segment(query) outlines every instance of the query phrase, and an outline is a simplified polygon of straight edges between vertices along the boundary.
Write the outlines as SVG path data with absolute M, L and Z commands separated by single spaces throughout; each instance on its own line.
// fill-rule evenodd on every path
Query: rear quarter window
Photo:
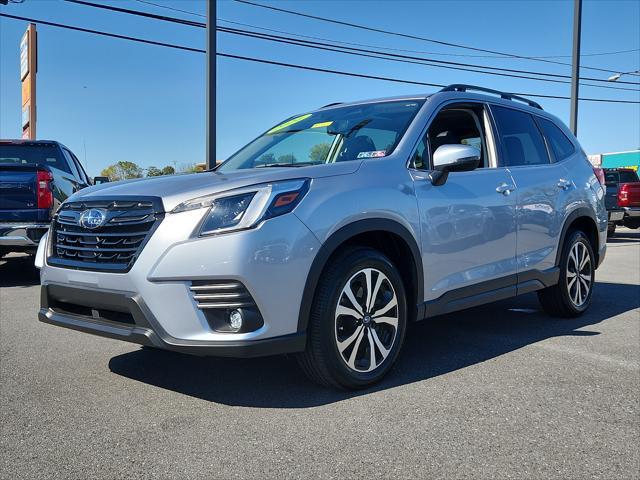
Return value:
M 562 130 L 549 120 L 541 117 L 536 117 L 536 120 L 544 135 L 547 141 L 547 142 L 553 153 L 557 162 L 566 159 L 576 151 L 573 144 L 562 131 Z

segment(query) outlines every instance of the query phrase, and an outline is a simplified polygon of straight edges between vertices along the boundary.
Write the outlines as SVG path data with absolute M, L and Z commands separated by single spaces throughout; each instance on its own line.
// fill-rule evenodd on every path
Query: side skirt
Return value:
M 477 306 L 539 290 L 556 284 L 559 279 L 559 267 L 554 267 L 547 270 L 532 270 L 510 275 L 473 285 L 464 287 L 449 291 L 436 299 L 424 302 L 418 306 L 418 319 L 424 319 Z

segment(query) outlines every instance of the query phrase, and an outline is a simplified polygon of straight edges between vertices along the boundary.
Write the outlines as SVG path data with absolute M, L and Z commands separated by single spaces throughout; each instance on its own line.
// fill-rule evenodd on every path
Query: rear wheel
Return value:
M 308 342 L 306 351 L 298 357 L 301 367 L 311 379 L 323 385 L 350 389 L 365 388 L 379 381 L 390 370 L 398 355 L 405 335 L 407 312 L 404 286 L 396 268 L 389 259 L 379 252 L 369 248 L 350 248 L 330 263 L 324 273 L 317 290 L 308 329 Z
M 616 230 L 616 224 L 614 223 L 609 223 L 608 225 L 607 232 L 607 236 L 610 237 L 614 235 Z
M 589 240 L 582 231 L 570 232 L 563 246 L 560 270 L 559 282 L 555 285 L 539 291 L 538 298 L 543 308 L 549 315 L 568 318 L 580 316 L 590 305 L 595 277 L 595 257 Z

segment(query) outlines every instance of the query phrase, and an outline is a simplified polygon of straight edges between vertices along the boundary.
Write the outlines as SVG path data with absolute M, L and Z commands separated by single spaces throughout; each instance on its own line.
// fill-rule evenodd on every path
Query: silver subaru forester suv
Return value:
M 582 314 L 591 303 L 595 271 L 605 256 L 607 217 L 603 202 L 604 188 L 574 136 L 555 118 L 533 101 L 507 93 L 465 85 L 452 85 L 436 93 L 331 105 L 287 119 L 256 138 L 213 171 L 99 185 L 74 194 L 59 207 L 48 236 L 41 242 L 36 262 L 41 269 L 41 309 L 38 316 L 42 322 L 158 348 L 194 354 L 246 357 L 293 353 L 311 379 L 334 388 L 364 388 L 383 378 L 400 354 L 408 323 L 537 290 L 543 309 L 553 316 L 572 317 Z

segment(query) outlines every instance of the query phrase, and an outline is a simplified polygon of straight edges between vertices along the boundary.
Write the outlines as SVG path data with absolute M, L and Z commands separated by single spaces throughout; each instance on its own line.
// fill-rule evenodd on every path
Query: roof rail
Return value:
M 544 109 L 536 102 L 526 98 L 514 94 L 483 87 L 463 84 L 453 84 L 445 87 L 440 90 L 442 92 L 454 91 L 463 92 L 471 90 L 494 94 L 499 96 L 504 99 L 511 100 L 517 100 L 525 103 L 532 107 L 542 110 Z
M 333 106 L 342 104 L 344 102 L 333 102 L 335 103 L 331 103 L 323 106 L 320 108 L 325 108 Z

